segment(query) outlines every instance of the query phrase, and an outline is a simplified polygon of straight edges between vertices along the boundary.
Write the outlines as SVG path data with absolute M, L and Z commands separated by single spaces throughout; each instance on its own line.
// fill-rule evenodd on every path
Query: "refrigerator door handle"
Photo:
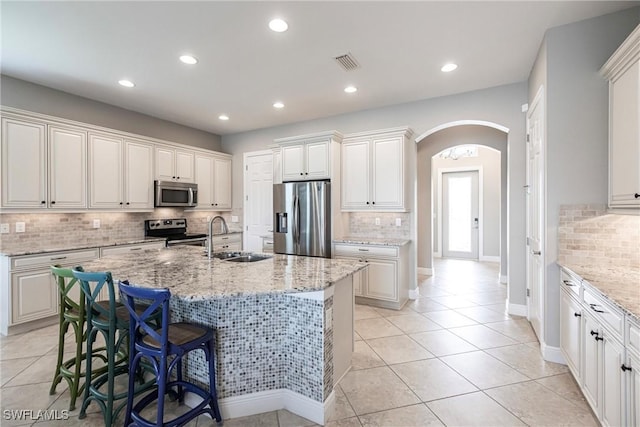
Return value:
M 294 244 L 297 246 L 299 243 L 299 239 L 300 235 L 299 230 L 299 200 L 297 194 L 294 196 L 293 207 L 293 228 L 292 226 Z

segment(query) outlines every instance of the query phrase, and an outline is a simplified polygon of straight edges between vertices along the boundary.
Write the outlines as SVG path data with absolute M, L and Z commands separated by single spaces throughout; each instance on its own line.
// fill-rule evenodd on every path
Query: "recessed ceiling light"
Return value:
M 269 27 L 272 31 L 277 32 L 283 32 L 287 31 L 288 27 L 288 23 L 283 20 L 279 18 L 275 18 L 269 22 Z
M 134 87 L 135 85 L 134 83 L 128 80 L 124 79 L 120 80 L 117 82 L 122 86 L 130 88 Z
M 228 116 L 224 114 L 223 114 L 218 117 L 221 120 L 225 121 L 229 120 L 229 116 Z
M 353 93 L 357 91 L 357 88 L 354 86 L 348 86 L 344 88 L 344 92 L 349 93 Z
M 280 109 L 284 107 L 284 104 L 281 102 L 275 102 L 273 105 L 274 108 Z
M 442 65 L 441 71 L 444 72 L 450 72 L 458 68 L 457 64 L 452 63 L 448 63 L 443 66 Z
M 194 57 L 190 55 L 183 55 L 179 57 L 180 61 L 186 64 L 193 65 L 197 63 L 198 62 L 197 58 Z

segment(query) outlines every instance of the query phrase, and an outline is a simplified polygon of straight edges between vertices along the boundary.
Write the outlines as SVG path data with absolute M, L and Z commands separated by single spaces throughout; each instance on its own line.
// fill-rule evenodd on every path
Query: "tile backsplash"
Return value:
M 0 251 L 18 251 L 44 247 L 57 248 L 72 247 L 76 245 L 107 245 L 111 242 L 118 241 L 136 240 L 144 237 L 144 223 L 145 219 L 162 218 L 187 218 L 189 233 L 207 233 L 207 216 L 219 214 L 225 218 L 230 231 L 242 231 L 242 222 L 231 223 L 231 215 L 238 216 L 239 221 L 243 221 L 241 209 L 222 213 L 206 211 L 185 211 L 181 209 L 162 208 L 156 209 L 152 212 L 138 212 L 134 213 L 114 212 L 60 213 L 53 212 L 31 213 L 0 213 L 0 223 L 10 223 L 10 234 L 0 234 Z M 15 222 L 25 222 L 25 233 L 15 233 Z M 93 228 L 94 219 L 100 220 L 100 228 Z
M 605 205 L 565 205 L 560 207 L 559 228 L 558 232 L 559 240 L 559 250 L 558 259 L 559 263 L 569 265 L 591 265 L 596 263 L 608 267 L 631 268 L 640 268 L 640 215 L 624 215 L 607 213 Z
M 410 239 L 412 217 L 411 213 L 359 212 L 353 212 L 349 214 L 349 235 L 357 237 L 384 238 L 389 238 Z M 396 220 L 399 217 L 401 221 L 401 226 L 396 226 Z M 380 225 L 376 225 L 376 218 L 380 218 Z

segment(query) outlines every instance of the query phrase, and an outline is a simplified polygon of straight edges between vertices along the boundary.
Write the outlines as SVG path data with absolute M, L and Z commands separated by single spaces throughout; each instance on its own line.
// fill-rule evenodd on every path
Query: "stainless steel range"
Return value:
M 187 233 L 187 222 L 186 218 L 180 218 L 176 219 L 157 219 L 145 220 L 145 236 L 150 237 L 164 237 L 167 239 L 166 244 L 168 246 L 182 245 L 205 246 L 207 235 L 203 234 Z

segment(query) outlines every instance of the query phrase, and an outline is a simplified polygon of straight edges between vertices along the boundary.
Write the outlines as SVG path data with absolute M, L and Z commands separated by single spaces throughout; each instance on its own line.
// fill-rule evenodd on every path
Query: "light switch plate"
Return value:
M 1 224 L 0 225 L 0 234 L 8 234 L 10 231 L 10 224 L 8 223 L 3 223 Z
M 379 226 L 381 223 L 380 218 L 375 218 L 375 225 Z
M 20 233 L 25 232 L 26 227 L 25 222 L 16 222 L 15 225 L 16 233 Z
M 97 228 L 96 229 L 101 227 L 101 220 L 99 219 L 94 219 L 93 222 L 93 228 Z
M 400 227 L 402 224 L 402 219 L 400 218 L 396 218 L 395 223 L 397 227 Z

